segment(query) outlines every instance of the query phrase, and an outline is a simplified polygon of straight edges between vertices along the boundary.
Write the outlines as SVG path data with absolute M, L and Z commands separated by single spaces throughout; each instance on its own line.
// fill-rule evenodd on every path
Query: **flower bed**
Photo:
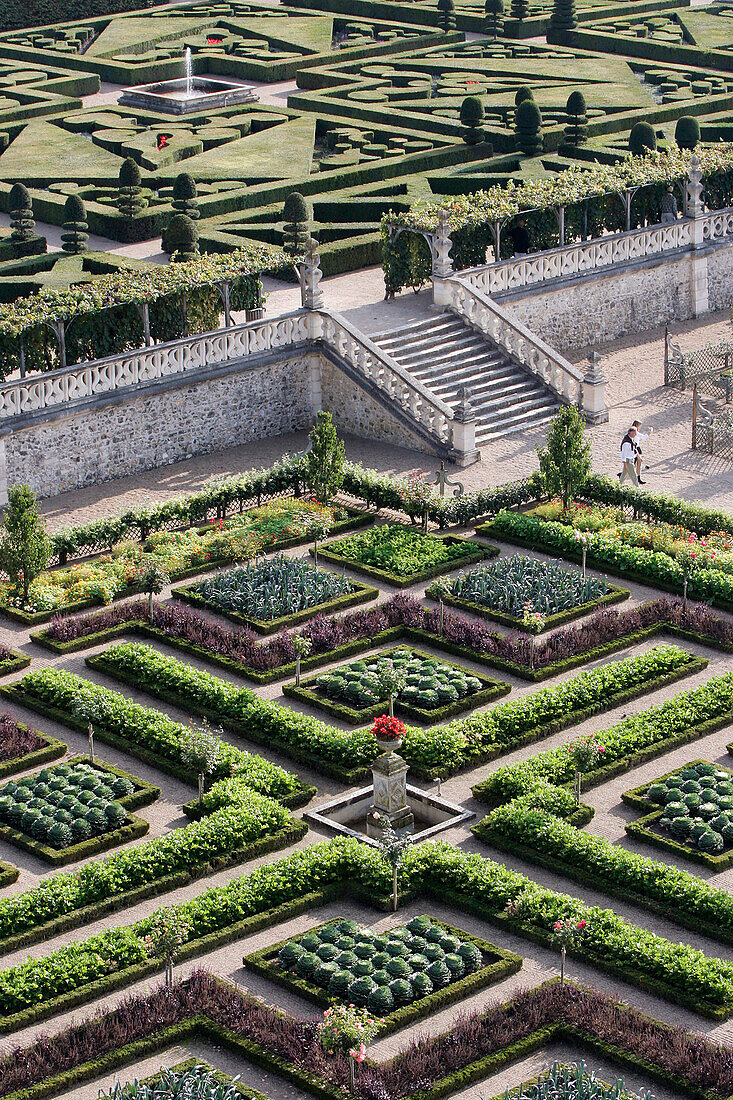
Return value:
M 678 593 L 683 593 L 686 573 L 689 577 L 687 591 L 691 597 L 707 601 L 726 610 L 733 610 L 733 555 L 729 563 L 722 550 L 717 557 L 700 545 L 692 533 L 683 528 L 676 528 L 677 538 L 671 538 L 665 531 L 658 542 L 651 533 L 656 528 L 636 522 L 585 534 L 588 564 L 639 582 Z M 477 526 L 477 533 L 560 555 L 571 560 L 580 560 L 582 554 L 571 523 L 540 519 L 539 516 L 502 511 L 491 522 Z
M 0 716 L 0 778 L 49 761 L 64 755 L 67 749 L 66 744 L 19 723 L 9 714 L 3 712 Z
M 473 709 L 510 691 L 510 686 L 473 673 L 461 666 L 447 663 L 420 651 L 399 647 L 336 668 L 312 680 L 283 686 L 284 694 L 308 703 L 353 724 L 362 724 L 383 713 L 389 699 L 384 686 L 384 672 L 394 670 L 405 679 L 405 684 L 395 697 L 394 708 L 409 718 L 427 724 L 438 722 L 463 711 Z
M 353 921 L 338 918 L 307 932 L 244 957 L 244 966 L 322 1005 L 346 1004 L 363 1005 L 380 1020 L 375 1034 L 382 1035 L 404 1026 L 487 985 L 503 979 L 521 969 L 522 958 L 426 916 L 419 916 L 380 935 Z
M 532 630 L 527 620 L 529 615 L 541 616 L 543 629 L 550 628 L 581 616 L 602 605 L 621 601 L 629 597 L 629 591 L 609 586 L 605 581 L 582 575 L 579 571 L 562 569 L 557 563 L 518 556 L 510 558 L 501 558 L 495 563 L 480 565 L 447 581 L 431 585 L 426 595 L 521 630 Z
M 25 606 L 7 581 L 0 583 L 0 609 L 11 618 L 26 623 L 47 621 L 58 610 L 79 610 L 97 603 L 108 603 L 139 590 L 139 569 L 144 555 L 152 555 L 172 579 L 182 579 L 233 561 L 245 560 L 261 552 L 294 546 L 308 539 L 310 524 L 314 518 L 323 519 L 332 524 L 334 530 L 345 530 L 371 521 L 364 514 L 336 507 L 327 507 L 301 498 L 278 498 L 268 504 L 224 521 L 182 531 L 160 531 L 148 536 L 141 542 L 126 540 L 115 542 L 110 552 L 69 567 L 46 570 L 31 585 L 29 603 Z
M 646 816 L 626 825 L 626 831 L 630 835 L 701 863 L 713 870 L 721 870 L 733 864 L 733 771 L 699 759 L 664 775 L 651 784 L 645 784 L 622 795 L 623 802 L 643 811 Z
M 426 730 L 407 728 L 401 753 L 418 775 L 431 778 L 438 774 L 445 776 L 539 738 L 704 667 L 708 663 L 673 646 L 659 646 L 639 656 L 603 666 L 533 694 L 497 705 L 492 710 Z M 224 681 L 137 643 L 114 646 L 104 653 L 87 659 L 88 666 L 216 722 L 248 739 L 264 742 L 332 774 L 342 774 L 353 782 L 365 777 L 366 769 L 379 754 L 379 746 L 369 731 L 346 732 L 258 697 L 253 692 Z M 20 681 L 20 698 L 33 707 L 39 692 L 56 691 L 56 674 L 44 669 Z M 15 686 L 1 689 L 14 697 Z
M 74 728 L 86 731 L 86 723 L 77 717 L 80 700 L 98 713 L 94 726 L 95 736 L 193 785 L 197 778 L 195 769 L 183 763 L 183 750 L 190 729 L 155 710 L 138 705 L 122 695 L 85 680 L 69 672 L 47 668 L 29 674 L 16 684 L 6 686 L 4 690 L 9 697 Z M 303 804 L 311 798 L 315 790 L 304 785 L 298 777 L 261 757 L 246 752 L 223 741 L 212 777 L 218 778 L 235 773 L 245 778 L 252 789 L 275 798 L 290 806 Z
M 79 757 L 18 780 L 6 782 L 0 789 L 0 837 L 55 865 L 70 863 L 138 838 L 148 833 L 149 824 L 128 812 L 156 801 L 160 794 L 159 788 L 105 763 L 90 764 L 86 757 Z
M 609 1059 L 613 1064 L 662 1082 L 668 1089 L 688 1097 L 725 1098 L 733 1089 L 733 1057 L 728 1047 L 706 1037 L 654 1019 L 612 997 L 568 983 L 549 982 L 520 993 L 507 1003 L 493 1004 L 457 1018 L 444 1033 L 422 1036 L 420 1044 L 410 1042 L 387 1062 L 362 1066 L 368 1095 L 388 1096 L 398 1100 L 427 1095 L 438 1100 L 473 1082 L 480 1081 L 531 1053 L 564 1042 Z M 200 1039 L 230 1049 L 239 1060 L 258 1065 L 327 1100 L 343 1097 L 349 1077 L 348 1055 L 326 1057 L 312 1023 L 285 1014 L 200 969 L 170 990 L 161 988 L 134 995 L 121 1004 L 73 1023 L 55 1034 L 53 1043 L 45 1036 L 0 1060 L 0 1097 L 34 1100 L 80 1085 L 141 1057 L 157 1055 L 173 1044 Z
M 238 567 L 196 584 L 172 590 L 175 596 L 193 604 L 202 606 L 264 634 L 273 633 L 296 624 L 316 614 L 377 598 L 378 592 L 375 588 L 355 583 L 343 576 L 316 568 L 308 562 L 279 555 L 272 559 Z
M 418 582 L 450 571 L 459 565 L 477 561 L 499 551 L 492 548 L 483 548 L 471 541 L 453 536 L 436 536 L 399 524 L 384 524 L 347 538 L 328 543 L 319 553 L 323 559 L 385 581 L 397 587 L 407 587 Z

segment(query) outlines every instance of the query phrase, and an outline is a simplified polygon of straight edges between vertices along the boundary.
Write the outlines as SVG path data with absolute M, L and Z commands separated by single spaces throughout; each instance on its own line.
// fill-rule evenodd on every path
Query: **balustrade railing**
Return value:
M 583 274 L 602 268 L 692 246 L 692 218 L 683 218 L 676 221 L 581 242 L 461 271 L 460 276 L 464 282 L 489 295 L 510 291 L 546 281 Z M 710 238 L 728 235 L 722 231 L 726 214 L 733 221 L 733 210 L 705 216 L 710 219 Z
M 547 385 L 567 404 L 582 405 L 583 374 L 547 344 L 511 316 L 474 286 L 467 284 L 463 274 L 447 280 L 445 303 L 448 308 L 464 319 L 467 323 L 487 336 L 510 356 Z

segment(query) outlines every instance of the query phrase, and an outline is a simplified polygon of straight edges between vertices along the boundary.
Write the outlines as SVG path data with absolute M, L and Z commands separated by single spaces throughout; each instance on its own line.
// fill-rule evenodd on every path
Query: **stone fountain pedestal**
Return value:
M 414 830 L 414 816 L 407 800 L 407 787 L 406 778 L 409 767 L 395 749 L 401 747 L 401 741 L 379 742 L 385 751 L 377 758 L 372 766 L 373 786 L 373 802 L 366 814 L 366 835 L 373 839 L 380 839 L 385 832 L 384 819 L 388 821 L 395 832 L 400 835 L 412 834 Z

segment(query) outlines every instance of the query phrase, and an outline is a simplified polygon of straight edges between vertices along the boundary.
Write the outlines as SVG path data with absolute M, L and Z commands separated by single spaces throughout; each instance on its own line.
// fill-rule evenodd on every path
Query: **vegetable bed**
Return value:
M 385 581 L 397 587 L 405 587 L 450 571 L 460 565 L 469 564 L 499 553 L 497 548 L 482 547 L 470 540 L 453 536 L 436 536 L 399 524 L 384 524 L 347 538 L 328 543 L 318 554 L 323 559 Z

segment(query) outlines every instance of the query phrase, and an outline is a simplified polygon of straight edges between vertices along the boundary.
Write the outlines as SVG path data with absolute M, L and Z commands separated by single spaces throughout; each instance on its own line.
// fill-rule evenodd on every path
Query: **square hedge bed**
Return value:
M 160 794 L 160 788 L 109 764 L 97 761 L 91 764 L 87 756 L 79 756 L 19 780 L 4 782 L 0 788 L 0 837 L 51 864 L 59 866 L 92 856 L 140 837 L 148 833 L 149 823 L 129 812 L 156 801 Z M 48 830 L 55 829 L 59 834 L 58 838 Z
M 386 582 L 396 587 L 403 588 L 499 554 L 499 548 L 482 546 L 468 539 L 449 535 L 437 536 L 397 523 L 376 526 L 347 538 L 328 543 L 319 552 L 319 556 L 328 561 Z
M 579 570 L 564 568 L 557 563 L 517 555 L 477 566 L 454 578 L 432 584 L 425 594 L 435 601 L 442 599 L 447 604 L 521 631 L 540 633 L 523 622 L 523 607 L 528 602 L 531 611 L 544 614 L 543 631 L 583 616 L 604 606 L 621 602 L 629 598 L 629 590 L 610 585 L 604 580 L 583 576 Z
M 0 747 L 7 750 L 0 755 L 0 780 L 12 775 L 46 763 L 64 756 L 67 750 L 66 744 L 14 720 L 9 714 L 1 714 L 0 719 Z
M 280 556 L 249 563 L 195 584 L 172 589 L 173 595 L 195 606 L 203 607 L 262 634 L 270 634 L 296 625 L 316 615 L 333 612 L 375 599 L 379 594 L 377 589 L 353 581 L 338 574 L 320 569 L 306 560 Z
M 388 699 L 379 695 L 379 665 L 386 661 L 395 666 L 404 666 L 410 680 L 405 691 L 396 697 L 394 707 L 398 714 L 427 725 L 443 721 L 455 715 L 475 708 L 510 692 L 510 685 L 473 672 L 463 666 L 445 661 L 424 652 L 400 645 L 339 666 L 320 676 L 301 682 L 300 687 L 293 683 L 283 685 L 283 693 L 321 709 L 351 724 L 362 724 L 387 711 Z
M 733 771 L 703 760 L 695 760 L 662 776 L 652 783 L 646 783 L 622 794 L 623 803 L 644 811 L 645 816 L 625 826 L 629 835 L 672 852 L 679 856 L 702 864 L 714 871 L 724 870 L 733 864 Z
M 245 967 L 323 1006 L 346 1003 L 365 1007 L 378 1021 L 377 1034 L 382 1035 L 397 1030 L 522 969 L 521 957 L 423 914 L 380 934 L 354 921 L 338 918 L 309 931 L 244 957 Z

